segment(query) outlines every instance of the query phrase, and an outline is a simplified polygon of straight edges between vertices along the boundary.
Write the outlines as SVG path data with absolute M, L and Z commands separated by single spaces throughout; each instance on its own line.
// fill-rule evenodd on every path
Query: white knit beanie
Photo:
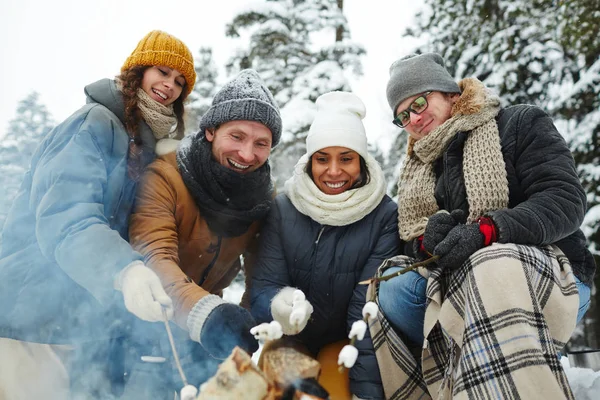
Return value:
M 310 127 L 306 141 L 307 153 L 309 157 L 318 150 L 328 147 L 336 146 L 345 147 L 355 151 L 365 159 L 367 159 L 367 139 L 365 130 L 362 120 L 366 114 L 365 104 L 353 93 L 338 91 L 322 94 L 316 101 L 317 109 L 314 120 Z

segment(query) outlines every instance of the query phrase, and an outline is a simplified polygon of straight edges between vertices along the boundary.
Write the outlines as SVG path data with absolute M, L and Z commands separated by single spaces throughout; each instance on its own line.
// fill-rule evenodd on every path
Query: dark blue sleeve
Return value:
M 250 302 L 251 300 L 251 312 L 257 323 L 268 322 L 272 321 L 270 306 L 271 301 L 278 291 L 286 286 L 290 286 L 291 282 L 284 256 L 281 231 L 282 225 L 282 221 L 279 207 L 276 199 L 267 217 L 259 237 L 260 242 L 257 260 L 254 268 L 251 287 Z
M 385 399 L 379 370 L 369 330 L 367 329 L 364 339 L 355 343 L 359 353 L 356 363 L 349 371 L 351 392 L 362 399 Z M 369 257 L 360 277 L 360 281 L 368 279 L 374 276 L 378 268 L 385 259 L 390 258 L 400 253 L 400 243 L 397 220 L 397 205 L 386 196 L 383 201 L 386 201 L 381 219 L 377 221 L 381 226 L 380 235 Z M 367 285 L 356 285 L 349 305 L 347 325 L 349 331 L 354 321 L 362 319 L 362 309 L 366 302 Z

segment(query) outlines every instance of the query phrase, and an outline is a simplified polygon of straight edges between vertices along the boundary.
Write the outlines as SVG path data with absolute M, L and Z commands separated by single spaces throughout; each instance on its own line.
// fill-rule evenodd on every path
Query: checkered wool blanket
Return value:
M 566 343 L 575 327 L 578 304 L 578 293 L 569 261 L 556 246 L 539 247 L 509 244 L 495 244 L 477 252 L 459 269 L 453 272 L 432 269 L 429 274 L 427 289 L 428 304 L 426 310 L 424 330 L 425 338 L 420 365 L 380 311 L 377 319 L 369 324 L 382 379 L 386 399 L 522 399 L 541 398 L 545 400 L 574 398 L 557 354 Z M 409 266 L 415 260 L 404 256 L 398 256 L 385 261 L 379 268 L 379 277 L 390 266 Z M 377 283 L 370 283 L 367 298 L 371 300 L 378 290 Z

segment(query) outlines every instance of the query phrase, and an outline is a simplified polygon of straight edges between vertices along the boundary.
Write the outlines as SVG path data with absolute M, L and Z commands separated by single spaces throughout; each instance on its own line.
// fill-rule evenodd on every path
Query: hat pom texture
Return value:
M 204 114 L 200 122 L 200 133 L 204 133 L 207 128 L 214 128 L 224 123 L 236 120 L 243 120 L 260 122 L 269 128 L 272 134 L 272 148 L 280 142 L 282 127 L 282 122 L 279 110 L 271 92 L 255 70 L 249 69 L 241 71 L 234 79 L 229 82 L 214 96 L 211 108 Z
M 317 151 L 327 147 L 345 147 L 355 151 L 366 160 L 368 152 L 366 132 L 362 121 L 366 114 L 366 107 L 359 97 L 349 92 L 335 91 L 321 95 L 316 101 L 317 110 L 306 140 L 307 153 L 309 157 Z

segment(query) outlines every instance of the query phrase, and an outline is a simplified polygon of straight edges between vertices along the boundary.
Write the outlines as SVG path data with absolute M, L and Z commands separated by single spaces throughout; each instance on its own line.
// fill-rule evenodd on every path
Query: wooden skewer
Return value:
M 359 284 L 364 285 L 368 285 L 373 282 L 377 282 L 386 281 L 411 271 L 415 270 L 419 267 L 427 265 L 438 260 L 440 256 L 434 256 L 422 261 L 414 263 L 411 265 L 395 273 L 388 275 L 379 277 L 375 277 L 359 282 Z M 356 336 L 353 336 L 350 340 L 350 345 L 354 346 L 356 342 Z M 338 368 L 339 373 L 343 373 L 344 369 L 345 369 L 344 365 L 340 365 Z M 364 316 L 363 321 L 368 325 L 368 318 Z M 375 301 L 375 299 L 370 299 L 370 301 Z M 374 295 L 377 291 L 373 291 Z
M 165 308 L 163 306 L 162 311 L 163 317 L 163 321 L 165 325 L 167 331 L 168 337 L 173 354 L 175 362 L 181 378 L 183 382 L 184 386 L 187 386 L 188 384 L 187 380 L 181 365 L 172 334 L 169 324 L 168 319 Z
M 368 285 L 373 282 L 377 282 L 386 281 L 398 276 L 414 270 L 420 267 L 425 266 L 429 264 L 438 260 L 440 256 L 433 256 L 423 261 L 417 262 L 392 274 L 384 276 L 379 277 L 375 277 L 359 282 L 359 284 L 364 285 Z

